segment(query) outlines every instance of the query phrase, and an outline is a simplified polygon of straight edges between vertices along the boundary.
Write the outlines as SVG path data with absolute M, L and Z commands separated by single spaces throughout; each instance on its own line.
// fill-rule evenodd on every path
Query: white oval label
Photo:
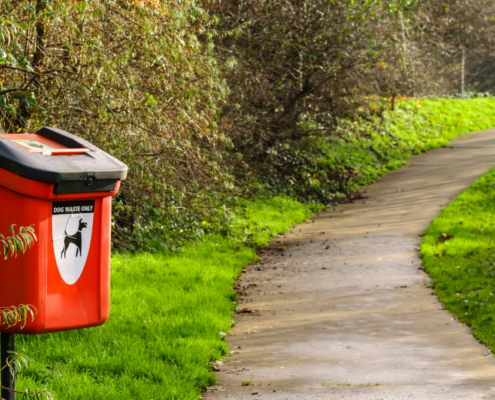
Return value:
M 75 283 L 79 278 L 85 266 L 91 244 L 95 201 L 93 200 L 86 200 L 84 201 L 72 201 L 54 202 L 52 208 L 52 228 L 53 246 L 58 269 L 64 281 L 70 285 Z

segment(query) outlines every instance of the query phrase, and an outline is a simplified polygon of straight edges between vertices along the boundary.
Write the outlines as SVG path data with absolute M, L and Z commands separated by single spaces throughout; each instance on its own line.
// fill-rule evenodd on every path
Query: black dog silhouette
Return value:
M 65 231 L 64 244 L 64 248 L 61 253 L 61 258 L 66 258 L 66 253 L 67 249 L 72 242 L 77 248 L 76 252 L 76 256 L 81 255 L 82 237 L 81 233 L 82 229 L 86 228 L 87 227 L 87 223 L 82 221 L 82 217 L 79 221 L 78 231 L 73 235 L 68 235 L 67 231 Z

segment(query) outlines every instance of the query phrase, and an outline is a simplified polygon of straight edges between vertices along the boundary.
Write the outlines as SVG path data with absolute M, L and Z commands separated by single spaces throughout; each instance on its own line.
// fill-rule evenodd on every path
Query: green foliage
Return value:
M 19 30 L 19 28 L 16 23 L 10 21 L 0 17 L 0 42 L 1 48 L 0 46 L 1 51 L 9 50 L 9 49 L 15 38 Z
M 229 140 L 217 129 L 219 109 L 229 91 L 221 75 L 223 67 L 215 58 L 212 39 L 216 34 L 214 27 L 217 20 L 203 9 L 203 0 L 122 2 L 116 0 L 83 2 L 64 0 L 55 3 L 42 0 L 0 2 L 0 30 L 3 41 L 0 45 L 0 126 L 4 132 L 32 132 L 43 126 L 59 127 L 82 137 L 129 165 L 128 180 L 124 182 L 115 204 L 113 241 L 124 247 L 128 238 L 133 235 L 129 248 L 143 248 L 142 232 L 154 229 L 155 211 L 178 226 L 177 233 L 188 218 L 194 221 L 215 217 L 214 211 L 223 203 L 222 193 L 233 190 L 232 180 L 223 160 L 224 147 L 229 145 Z
M 359 114 L 355 119 L 341 119 L 334 135 L 330 136 L 311 135 L 302 139 L 275 146 L 269 149 L 271 173 L 245 183 L 257 193 L 270 193 L 273 197 L 280 193 L 298 199 L 316 207 L 344 198 L 357 191 L 362 186 L 374 181 L 387 172 L 406 164 L 408 158 L 423 151 L 447 145 L 449 141 L 459 135 L 493 126 L 495 122 L 495 99 L 490 97 L 465 99 L 405 99 L 398 97 L 393 113 L 390 102 L 377 98 L 369 98 L 358 108 Z M 224 235 L 239 238 L 243 241 L 258 244 L 251 236 L 251 229 L 256 229 L 256 221 L 243 221 L 242 212 L 244 200 L 234 197 L 216 195 L 223 201 L 223 207 L 213 207 L 206 213 L 197 213 L 171 208 L 166 210 L 152 205 L 142 205 L 134 209 L 135 219 L 127 240 L 128 246 L 134 250 L 161 251 L 179 251 L 184 244 L 200 239 L 206 235 L 218 232 Z M 318 116 L 304 120 L 303 129 L 318 128 Z M 124 207 L 117 203 L 115 209 L 117 217 Z M 266 198 L 261 201 L 274 201 Z M 282 203 L 275 207 L 283 207 Z M 285 196 L 283 201 L 289 201 Z M 244 235 L 238 236 L 241 231 Z
M 238 161 L 237 176 L 261 179 L 279 173 L 285 176 L 274 179 L 289 179 L 290 171 L 278 171 L 273 163 L 287 161 L 301 167 L 311 161 L 304 152 L 316 138 L 322 138 L 322 143 L 337 135 L 342 121 L 353 120 L 361 101 L 367 96 L 375 95 L 396 97 L 400 93 L 420 92 L 433 81 L 436 88 L 439 81 L 432 78 L 431 69 L 426 66 L 432 59 L 429 51 L 427 58 L 418 47 L 420 41 L 407 16 L 416 10 L 417 1 L 388 1 L 362 0 L 350 1 L 306 0 L 249 0 L 224 2 L 220 25 L 223 29 L 243 32 L 238 36 L 226 35 L 218 36 L 217 57 L 222 60 L 235 56 L 237 66 L 225 76 L 232 92 L 222 111 L 225 132 L 229 132 L 235 149 L 232 162 Z M 320 193 L 328 199 L 340 185 L 338 181 L 324 192 L 313 186 L 319 183 L 310 177 L 317 170 L 311 165 L 299 184 L 308 189 L 309 195 Z M 303 123 L 309 118 L 313 120 L 310 125 Z
M 466 99 L 445 99 L 439 98 L 419 100 L 409 99 L 396 100 L 395 111 L 391 111 L 389 102 L 375 98 L 368 99 L 359 109 L 360 114 L 354 120 L 344 119 L 340 120 L 335 135 L 329 137 L 311 136 L 305 139 L 273 148 L 270 152 L 273 171 L 267 179 L 270 189 L 305 200 L 327 203 L 346 196 L 363 186 L 374 181 L 387 172 L 406 164 L 408 158 L 421 152 L 447 145 L 449 141 L 458 136 L 473 131 L 485 129 L 495 125 L 495 99 L 491 97 Z M 305 121 L 307 129 L 315 127 L 316 117 Z
M 5 324 L 7 328 L 11 328 L 15 325 L 20 324 L 21 329 L 23 329 L 28 321 L 29 317 L 31 317 L 31 320 L 34 320 L 34 315 L 37 314 L 37 309 L 32 305 L 26 305 L 22 304 L 18 306 L 0 307 L 0 324 Z
M 159 253 L 115 254 L 112 260 L 111 281 L 111 313 L 109 321 L 101 327 L 44 335 L 24 335 L 18 338 L 18 346 L 33 356 L 31 367 L 19 376 L 18 383 L 24 387 L 49 386 L 65 400 L 85 399 L 100 400 L 147 399 L 188 400 L 197 399 L 201 390 L 215 382 L 214 372 L 210 371 L 211 363 L 222 358 L 228 349 L 221 332 L 228 332 L 232 322 L 232 312 L 236 307 L 237 296 L 232 287 L 241 270 L 256 258 L 254 249 L 244 244 L 266 245 L 267 241 L 279 232 L 285 232 L 311 215 L 310 208 L 286 198 L 260 199 L 252 202 L 243 201 L 230 228 L 232 235 L 211 234 L 202 241 L 184 246 L 181 253 Z M 249 232 L 241 231 L 249 226 Z
M 310 218 L 312 212 L 320 210 L 323 205 L 316 203 L 301 208 L 299 202 L 286 196 L 272 196 L 259 194 L 248 200 L 241 197 L 229 200 L 229 207 L 225 206 L 211 211 L 211 215 L 202 219 L 189 215 L 181 218 L 171 219 L 158 209 L 149 208 L 148 212 L 153 214 L 154 218 L 143 224 L 138 219 L 129 242 L 135 249 L 153 252 L 164 251 L 181 251 L 183 246 L 192 241 L 203 240 L 206 235 L 219 233 L 225 237 L 236 239 L 240 242 L 254 246 L 262 246 L 271 238 L 282 232 L 285 232 L 285 214 L 291 211 L 293 220 L 303 221 Z
M 23 371 L 21 370 L 28 368 L 29 364 L 29 358 L 25 355 L 21 353 L 13 352 L 9 352 L 8 360 L 6 364 L 2 367 L 0 371 L 8 367 L 12 375 L 17 376 Z M 16 397 L 19 398 L 29 400 L 52 400 L 54 399 L 53 395 L 51 391 L 47 389 L 26 389 L 22 390 L 16 390 Z
M 19 233 L 15 235 L 15 223 L 10 228 L 12 235 L 7 237 L 0 233 L 0 242 L 3 246 L 3 254 L 4 260 L 7 260 L 10 253 L 10 257 L 14 256 L 16 258 L 20 251 L 23 255 L 37 240 L 34 230 L 33 226 L 19 228 Z
M 4 260 L 5 260 L 12 256 L 17 257 L 20 251 L 22 255 L 33 246 L 37 239 L 33 226 L 23 227 L 19 227 L 19 233 L 15 233 L 16 224 L 11 224 L 10 229 L 12 235 L 6 237 L 2 234 L 0 234 L 0 242 L 3 246 Z M 22 329 L 28 321 L 29 315 L 33 321 L 34 315 L 37 314 L 37 309 L 32 305 L 26 305 L 22 304 L 17 306 L 0 307 L 0 324 L 5 324 L 8 329 L 16 324 L 20 324 Z
M 432 278 L 432 285 L 441 302 L 462 322 L 470 326 L 475 337 L 495 352 L 495 323 L 494 319 L 495 307 L 495 197 L 495 169 L 481 178 L 464 192 L 439 215 L 428 228 L 421 246 L 421 252 L 424 268 Z
M 54 399 L 53 395 L 50 390 L 44 389 L 34 389 L 30 390 L 26 389 L 23 391 L 18 391 L 17 394 L 18 396 L 19 394 L 22 399 L 33 400 L 52 400 Z
M 281 196 L 271 197 L 267 196 L 265 197 L 254 197 L 248 200 L 244 199 L 239 199 L 233 211 L 230 219 L 230 223 L 220 227 L 219 232 L 225 236 L 235 239 L 239 242 L 252 246 L 259 247 L 265 247 L 271 238 L 288 231 L 288 223 L 287 218 L 290 214 L 290 219 L 294 224 L 309 220 L 312 212 L 321 210 L 323 206 L 319 204 L 302 206 L 299 202 L 286 196 Z
M 17 256 L 20 251 L 23 255 L 37 240 L 33 226 L 19 228 L 19 233 L 15 235 L 15 224 L 10 226 L 11 236 L 6 237 L 0 233 L 0 242 L 3 243 L 5 261 L 9 256 L 10 249 L 10 256 Z M 38 310 L 32 305 L 26 305 L 22 304 L 18 306 L 0 307 L 0 325 L 4 324 L 8 329 L 20 323 L 20 328 L 23 330 L 30 316 L 32 321 Z M 21 353 L 11 352 L 9 356 L 1 370 L 8 368 L 12 375 L 16 376 L 29 366 L 29 358 Z M 50 390 L 46 389 L 26 389 L 23 391 L 15 391 L 20 398 L 31 400 L 53 400 L 53 396 Z M 3 26 L 0 22 L 0 33 L 4 35 Z M 2 41 L 5 42 L 5 36 L 0 36 Z M 8 34 L 6 34 L 9 40 Z

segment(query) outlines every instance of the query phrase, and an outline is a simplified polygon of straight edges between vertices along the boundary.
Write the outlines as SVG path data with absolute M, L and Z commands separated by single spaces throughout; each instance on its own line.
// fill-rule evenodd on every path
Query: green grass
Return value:
M 460 321 L 470 326 L 475 337 L 495 352 L 495 195 L 495 169 L 485 175 L 466 190 L 437 217 L 427 229 L 421 248 L 424 268 L 432 276 L 434 290 L 440 300 Z M 448 234 L 453 237 L 440 242 L 438 237 L 446 238 Z
M 320 204 L 311 204 L 303 206 L 296 200 L 283 196 L 278 196 L 274 197 L 253 198 L 248 200 L 242 198 L 238 200 L 234 214 L 229 225 L 226 230 L 225 234 L 243 243 L 248 243 L 257 247 L 263 247 L 276 235 L 287 231 L 287 224 L 292 225 L 295 223 L 289 221 L 297 221 L 301 222 L 310 218 L 312 213 L 320 210 L 325 207 Z
M 18 336 L 18 351 L 26 352 L 33 361 L 18 381 L 18 388 L 47 387 L 54 390 L 59 399 L 109 400 L 136 399 L 197 399 L 201 389 L 215 383 L 215 374 L 210 370 L 211 362 L 222 358 L 228 349 L 221 332 L 229 332 L 237 296 L 232 288 L 234 281 L 242 269 L 257 257 L 254 250 L 242 242 L 252 242 L 262 246 L 277 233 L 288 231 L 292 224 L 299 223 L 311 216 L 309 207 L 282 197 L 242 203 L 230 229 L 241 231 L 238 236 L 225 238 L 220 235 L 210 235 L 205 241 L 185 246 L 183 253 L 114 255 L 112 260 L 111 291 L 111 315 L 108 323 L 100 327 L 76 331 L 34 336 Z

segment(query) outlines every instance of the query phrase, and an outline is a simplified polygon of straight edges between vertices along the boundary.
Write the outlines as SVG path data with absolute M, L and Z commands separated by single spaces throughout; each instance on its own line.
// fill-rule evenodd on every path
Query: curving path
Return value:
M 273 400 L 291 399 L 402 400 L 495 399 L 495 359 L 488 349 L 473 338 L 468 327 L 461 325 L 444 309 L 428 287 L 429 278 L 422 270 L 419 256 L 420 234 L 448 203 L 484 173 L 495 167 L 495 129 L 464 136 L 452 143 L 452 147 L 435 150 L 412 158 L 409 166 L 388 174 L 378 182 L 366 188 L 366 198 L 353 204 L 341 205 L 322 213 L 311 222 L 297 227 L 273 245 L 287 247 L 287 251 L 264 257 L 264 264 L 243 273 L 242 286 L 255 285 L 246 290 L 249 295 L 241 306 L 257 312 L 240 314 L 228 340 L 233 353 L 230 361 L 220 366 L 218 391 L 205 393 L 205 399 L 260 399 Z M 241 386 L 241 381 L 253 381 L 253 386 Z

